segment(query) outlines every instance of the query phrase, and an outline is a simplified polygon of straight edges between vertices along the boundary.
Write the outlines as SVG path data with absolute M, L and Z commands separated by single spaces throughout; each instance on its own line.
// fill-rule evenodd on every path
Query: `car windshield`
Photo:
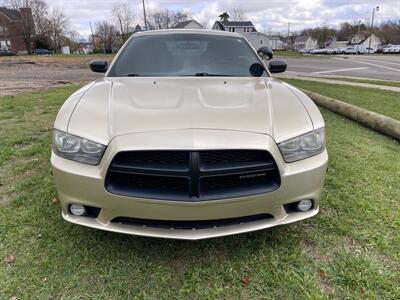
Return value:
M 249 69 L 253 63 L 260 63 L 259 58 L 244 39 L 240 37 L 205 34 L 182 33 L 172 34 L 152 34 L 134 37 L 130 40 L 117 59 L 107 76 L 114 77 L 143 76 L 235 76 L 243 77 L 246 76 L 251 76 Z

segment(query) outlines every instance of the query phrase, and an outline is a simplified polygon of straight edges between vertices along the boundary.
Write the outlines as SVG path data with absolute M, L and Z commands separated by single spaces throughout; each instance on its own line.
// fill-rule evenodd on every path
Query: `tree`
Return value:
M 104 53 L 111 53 L 116 41 L 118 32 L 115 26 L 107 21 L 103 21 L 96 23 L 95 35 L 99 40 L 103 47 L 104 51 Z
M 79 42 L 80 44 L 81 37 L 80 33 L 75 30 L 71 30 L 67 35 L 66 37 L 66 41 L 65 41 L 67 45 L 69 45 L 71 50 L 73 51 L 77 51 L 79 47 Z
M 220 19 L 220 21 L 229 21 L 230 15 L 229 16 L 228 12 L 224 12 L 218 16 Z
M 172 23 L 174 24 L 182 22 L 188 20 L 188 14 L 186 12 L 182 12 L 178 11 L 179 12 L 172 13 L 171 20 L 172 18 Z
M 49 17 L 48 22 L 48 35 L 52 49 L 57 52 L 60 52 L 65 40 L 67 26 L 68 22 L 66 16 L 59 9 L 55 8 L 56 9 L 53 9 Z
M 375 34 L 380 37 L 383 41 L 384 42 L 391 44 L 400 44 L 400 20 L 398 21 L 388 21 L 382 24 L 381 25 L 379 29 L 374 29 Z
M 166 9 L 164 10 L 159 10 L 149 14 L 148 17 L 148 25 L 149 29 L 153 30 L 156 29 L 166 29 L 171 28 L 171 26 L 179 22 L 180 22 L 184 21 L 188 19 L 188 17 L 187 13 L 183 12 L 176 12 Z
M 232 19 L 235 21 L 243 21 L 244 19 L 244 14 L 242 10 L 240 9 L 234 8 L 233 13 Z
M 324 47 L 325 42 L 332 36 L 336 36 L 336 30 L 327 26 L 321 26 L 323 27 L 319 27 L 306 29 L 302 31 L 301 35 L 305 35 L 310 36 L 314 38 L 318 41 L 318 46 L 320 47 Z
M 127 4 L 123 3 L 117 3 L 113 6 L 112 11 L 112 13 L 114 20 L 115 25 L 117 26 L 121 34 L 122 43 L 123 43 L 128 39 L 130 34 L 133 30 L 134 14 Z
M 31 6 L 33 21 L 34 19 L 34 24 L 36 35 L 45 35 L 47 30 L 48 22 L 49 11 L 47 3 L 41 0 L 31 0 Z

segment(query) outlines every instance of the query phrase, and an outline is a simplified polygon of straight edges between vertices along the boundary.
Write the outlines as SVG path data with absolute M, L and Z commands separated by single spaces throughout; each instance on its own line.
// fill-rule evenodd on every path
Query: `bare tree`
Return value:
M 49 11 L 47 3 L 41 0 L 31 0 L 31 4 L 32 16 L 34 21 L 35 29 L 36 34 L 41 36 L 45 35 L 47 30 L 48 24 Z
M 165 9 L 166 10 L 161 10 L 150 13 L 148 17 L 148 25 L 149 29 L 167 29 L 169 28 L 176 23 L 184 21 L 188 19 L 188 14 L 184 12 L 176 12 Z
M 245 17 L 243 11 L 241 9 L 235 8 L 234 7 L 232 18 L 233 21 L 243 21 Z
M 177 11 L 179 12 L 172 13 L 171 19 L 172 19 L 173 24 L 174 24 L 188 20 L 189 16 L 188 15 L 188 13 L 184 12 Z
M 105 53 L 111 53 L 116 41 L 118 32 L 115 26 L 107 21 L 101 21 L 96 24 L 95 34 L 98 39 L 99 39 L 103 47 Z
M 58 9 L 53 9 L 49 17 L 48 22 L 48 36 L 52 47 L 56 52 L 60 52 L 63 45 L 65 41 L 66 32 L 67 30 L 67 26 L 68 22 L 66 16 Z
M 81 40 L 81 36 L 79 32 L 75 30 L 71 30 L 67 35 L 66 37 L 67 43 L 70 47 L 71 50 L 74 51 L 78 50 L 80 41 Z
M 117 26 L 121 34 L 121 38 L 123 43 L 129 38 L 129 34 L 133 31 L 134 13 L 133 12 L 126 3 L 117 3 L 112 7 L 112 12 L 114 20 L 115 25 Z

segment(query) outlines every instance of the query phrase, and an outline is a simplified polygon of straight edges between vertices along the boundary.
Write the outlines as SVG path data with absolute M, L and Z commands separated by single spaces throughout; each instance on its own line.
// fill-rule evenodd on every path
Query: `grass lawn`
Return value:
M 59 107 L 75 87 L 66 87 L 0 99 L 0 299 L 9 299 L 14 296 L 19 299 L 80 298 L 120 299 L 147 298 L 159 299 L 186 298 L 192 299 L 237 298 L 251 299 L 270 298 L 286 299 L 361 298 L 400 299 L 400 200 L 400 174 L 399 143 L 328 111 L 322 109 L 327 125 L 330 165 L 321 202 L 321 213 L 314 218 L 298 223 L 243 235 L 192 242 L 144 238 L 104 232 L 73 225 L 63 221 L 58 206 L 52 203 L 55 191 L 49 169 L 49 162 L 52 124 Z M 339 90 L 337 94 L 347 92 Z
M 301 53 L 297 51 L 287 50 L 273 50 L 274 58 L 282 57 L 297 58 L 318 58 L 316 59 L 323 58 L 330 58 L 333 56 L 325 55 L 319 55 L 301 54 Z
M 319 76 L 321 77 L 313 77 L 316 78 L 320 78 L 332 80 L 336 80 L 352 82 L 359 83 L 365 83 L 379 85 L 387 86 L 400 87 L 400 81 L 390 81 L 378 80 L 362 79 L 358 78 L 342 77 L 325 77 Z
M 346 102 L 372 111 L 378 113 L 400 120 L 400 93 L 398 92 L 387 91 L 369 88 L 326 83 L 295 79 L 286 79 L 285 77 L 284 81 L 297 87 L 311 91 Z

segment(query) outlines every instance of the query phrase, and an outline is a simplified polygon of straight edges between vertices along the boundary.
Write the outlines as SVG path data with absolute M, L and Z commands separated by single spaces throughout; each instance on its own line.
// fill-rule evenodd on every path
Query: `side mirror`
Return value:
M 90 69 L 94 72 L 101 73 L 105 73 L 107 71 L 108 67 L 108 62 L 106 61 L 97 60 L 93 60 L 89 63 Z
M 249 70 L 250 74 L 254 77 L 261 77 L 265 70 L 264 66 L 259 63 L 254 63 L 250 66 Z
M 281 73 L 286 71 L 287 69 L 287 63 L 285 61 L 277 60 L 275 61 L 271 61 L 268 68 L 271 73 Z
M 271 48 L 269 47 L 261 47 L 257 52 L 258 55 L 263 59 L 271 60 L 273 57 L 273 52 Z

